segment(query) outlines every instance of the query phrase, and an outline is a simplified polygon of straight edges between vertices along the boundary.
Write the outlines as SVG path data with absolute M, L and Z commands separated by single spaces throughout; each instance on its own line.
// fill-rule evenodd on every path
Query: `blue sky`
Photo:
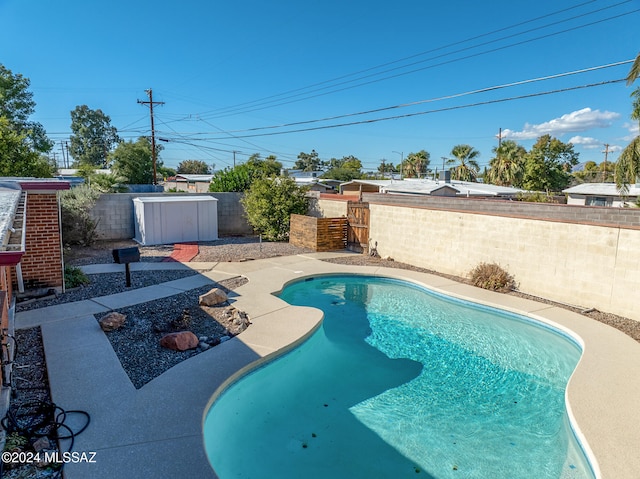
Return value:
M 490 161 L 499 130 L 529 149 L 537 137 L 546 133 L 574 143 L 582 161 L 604 161 L 604 144 L 610 144 L 610 162 L 638 131 L 630 118 L 632 89 L 623 83 L 577 88 L 625 78 L 630 63 L 570 75 L 469 94 L 479 90 L 628 61 L 640 52 L 640 1 L 600 0 L 522 0 L 482 2 L 397 0 L 393 2 L 318 0 L 299 2 L 283 0 L 185 0 L 178 2 L 151 0 L 92 2 L 73 0 L 0 0 L 0 64 L 29 78 L 37 109 L 32 118 L 44 125 L 61 160 L 60 142 L 70 137 L 70 111 L 80 104 L 105 112 L 125 140 L 150 134 L 149 108 L 136 102 L 148 99 L 144 90 L 153 89 L 153 100 L 165 103 L 154 108 L 157 138 L 165 139 L 160 159 L 173 168 L 182 160 L 197 159 L 222 168 L 243 160 L 253 153 L 274 154 L 289 168 L 300 152 L 315 149 L 323 160 L 354 154 L 369 169 L 375 169 L 383 159 L 396 164 L 403 155 L 424 149 L 431 154 L 431 167 L 440 166 L 455 144 L 467 143 L 478 149 L 482 166 Z

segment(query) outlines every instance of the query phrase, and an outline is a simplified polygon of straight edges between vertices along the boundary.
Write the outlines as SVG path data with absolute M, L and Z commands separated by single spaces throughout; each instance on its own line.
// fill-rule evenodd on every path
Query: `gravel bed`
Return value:
M 40 403 L 51 403 L 46 366 L 40 328 L 36 327 L 25 330 L 16 330 L 15 335 L 17 350 L 13 366 L 11 410 L 22 428 L 32 424 L 36 424 L 41 421 L 51 424 L 54 420 L 53 414 L 43 415 L 38 414 Z M 61 468 L 52 466 L 44 467 L 38 467 L 33 463 L 11 467 L 7 464 L 3 464 L 4 468 L 2 477 L 8 479 L 41 478 L 62 478 Z M 45 450 L 50 453 L 59 451 L 55 433 L 52 426 L 47 426 L 38 431 L 46 436 L 49 440 L 49 447 Z M 8 433 L 6 444 L 16 446 L 18 431 Z M 23 452 L 34 451 L 28 444 L 19 446 Z
M 195 275 L 198 271 L 190 270 L 162 270 L 160 271 L 139 271 L 131 272 L 131 287 L 126 287 L 125 273 L 107 273 L 86 275 L 91 282 L 87 285 L 81 286 L 67 291 L 63 293 L 50 295 L 45 297 L 17 302 L 16 307 L 16 312 L 31 310 L 66 303 L 80 301 L 154 285 Z
M 225 341 L 238 334 L 246 328 L 246 324 L 241 325 L 234 323 L 232 313 L 235 308 L 226 303 L 212 307 L 198 306 L 199 296 L 216 287 L 228 292 L 247 282 L 245 278 L 238 277 L 222 281 L 213 286 L 209 285 L 155 301 L 151 303 L 144 303 L 116 310 L 127 317 L 124 326 L 106 334 L 124 369 L 135 387 L 139 388 L 175 365 Z M 173 351 L 160 346 L 159 342 L 161 337 L 168 333 L 183 330 L 192 331 L 200 340 L 198 348 L 185 351 Z M 97 316 L 98 321 L 108 313 Z

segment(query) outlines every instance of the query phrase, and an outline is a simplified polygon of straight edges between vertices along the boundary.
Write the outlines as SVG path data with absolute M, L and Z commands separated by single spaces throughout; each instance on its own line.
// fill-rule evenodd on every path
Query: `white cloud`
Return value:
M 637 122 L 632 123 L 626 122 L 623 126 L 627 129 L 629 130 L 630 134 L 622 138 L 623 141 L 629 142 L 635 138 L 640 134 L 640 127 Z
M 522 131 L 515 131 L 507 129 L 503 131 L 503 137 L 518 140 L 535 139 L 542 135 L 549 134 L 554 137 L 558 137 L 566 133 L 586 131 L 595 128 L 605 128 L 611 126 L 612 121 L 620 117 L 620 114 L 614 112 L 595 110 L 588 108 L 584 108 L 540 124 L 534 125 L 526 123 Z
M 603 143 L 596 139 L 591 137 L 575 136 L 570 138 L 568 142 L 577 145 L 581 146 L 586 149 L 596 149 L 602 147 Z

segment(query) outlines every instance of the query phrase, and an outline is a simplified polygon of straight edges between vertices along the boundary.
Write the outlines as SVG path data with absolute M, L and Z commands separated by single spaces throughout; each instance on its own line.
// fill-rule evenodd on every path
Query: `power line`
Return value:
M 445 53 L 398 67 L 359 77 L 355 79 L 337 83 L 304 93 L 300 93 L 276 100 L 259 103 L 261 99 L 251 103 L 258 103 L 252 107 L 228 111 L 221 110 L 213 110 L 211 118 L 216 118 L 251 112 L 284 105 L 359 87 L 374 83 L 461 61 L 544 39 L 609 21 L 639 12 L 640 8 L 634 10 L 573 27 L 498 47 L 415 69 L 340 88 L 336 87 L 395 71 L 429 61 L 449 56 L 515 37 L 560 24 L 631 2 L 633 0 L 627 0 L 566 19 L 554 22 L 517 33 L 464 48 L 451 52 Z M 334 88 L 328 92 L 323 90 Z M 271 97 L 283 96 L 279 94 Z
M 525 99 L 577 90 L 618 83 L 626 81 L 625 79 L 617 79 L 596 83 L 559 89 L 548 91 L 529 94 L 506 98 L 455 106 L 400 115 L 336 124 L 290 130 L 278 132 L 260 133 L 233 136 L 233 138 L 243 138 L 278 135 L 344 127 L 362 124 L 367 124 L 390 120 L 394 120 L 423 115 L 487 105 Z
M 537 17 L 512 25 L 454 42 L 398 59 L 361 70 L 343 75 L 306 86 L 290 90 L 258 99 L 209 111 L 202 114 L 213 113 L 226 110 L 231 110 L 279 97 L 288 95 L 331 83 L 347 78 L 365 73 L 399 63 L 432 53 L 473 41 L 524 25 L 590 4 L 597 0 L 590 0 L 582 3 Z M 403 68 L 406 66 L 401 66 L 397 68 Z
M 446 100 L 508 88 L 533 83 L 586 73 L 619 66 L 631 63 L 635 60 L 632 59 L 588 68 L 530 79 L 494 86 L 428 99 L 390 106 L 358 112 L 322 118 L 262 127 L 256 127 L 243 130 L 233 130 L 228 133 L 235 133 L 251 131 L 256 131 L 268 129 L 274 129 L 333 120 L 349 117 L 369 114 L 396 109 L 410 107 L 422 104 Z

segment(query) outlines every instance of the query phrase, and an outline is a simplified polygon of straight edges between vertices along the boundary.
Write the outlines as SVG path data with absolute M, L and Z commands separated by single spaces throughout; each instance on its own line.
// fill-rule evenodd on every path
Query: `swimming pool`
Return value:
M 565 386 L 582 352 L 568 337 L 512 314 L 436 295 L 407 282 L 361 276 L 332 276 L 312 278 L 286 286 L 280 297 L 291 304 L 319 307 L 326 313 L 323 325 L 310 339 L 292 351 L 236 381 L 212 404 L 204 423 L 205 448 L 220 479 L 235 477 L 334 478 L 349 477 L 502 478 L 593 478 L 593 474 L 571 430 L 565 408 Z

